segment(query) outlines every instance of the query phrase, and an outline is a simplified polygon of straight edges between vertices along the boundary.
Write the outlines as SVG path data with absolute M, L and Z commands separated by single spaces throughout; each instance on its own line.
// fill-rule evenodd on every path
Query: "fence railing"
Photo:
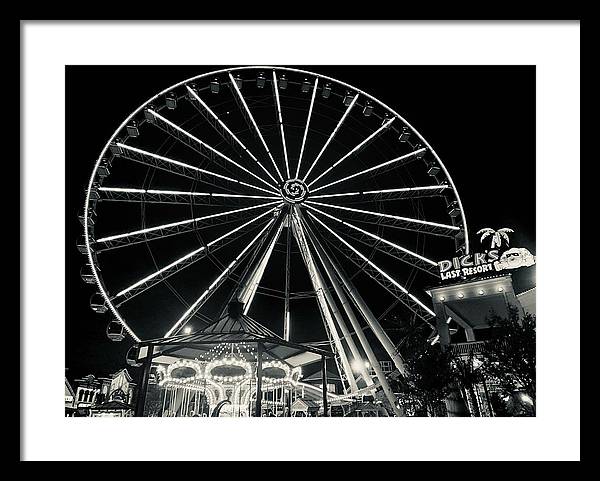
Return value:
M 483 352 L 484 347 L 485 345 L 485 341 L 476 341 L 472 342 L 458 343 L 451 345 L 452 352 L 457 355 L 469 355 L 470 353 L 477 354 Z

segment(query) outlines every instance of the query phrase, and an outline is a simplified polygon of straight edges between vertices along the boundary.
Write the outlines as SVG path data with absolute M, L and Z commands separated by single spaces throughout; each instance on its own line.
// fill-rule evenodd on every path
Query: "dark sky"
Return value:
M 527 247 L 535 254 L 535 67 L 521 66 L 363 66 L 293 66 L 336 78 L 369 93 L 396 110 L 425 137 L 448 168 L 463 202 L 474 248 L 480 246 L 475 232 L 483 227 L 510 227 L 516 231 L 511 238 L 511 245 Z M 118 126 L 135 108 L 163 89 L 184 79 L 224 67 L 173 66 L 99 67 L 70 66 L 66 70 L 67 125 L 66 150 L 66 307 L 66 373 L 70 379 L 90 373 L 105 375 L 123 366 L 125 353 L 131 344 L 130 338 L 118 343 L 107 340 L 105 330 L 108 319 L 91 311 L 88 303 L 94 287 L 81 282 L 78 272 L 85 258 L 75 248 L 77 237 L 83 232 L 76 216 L 83 203 L 83 194 L 96 159 L 107 140 Z M 535 268 L 514 273 L 516 291 L 520 292 L 534 285 Z M 298 332 L 301 341 L 317 339 L 305 325 Z M 148 326 L 163 321 L 157 313 L 155 318 L 148 314 Z M 366 292 L 372 302 L 378 302 L 378 291 Z M 440 252 L 438 259 L 451 256 L 451 252 Z M 394 267 L 390 264 L 389 273 L 395 275 Z

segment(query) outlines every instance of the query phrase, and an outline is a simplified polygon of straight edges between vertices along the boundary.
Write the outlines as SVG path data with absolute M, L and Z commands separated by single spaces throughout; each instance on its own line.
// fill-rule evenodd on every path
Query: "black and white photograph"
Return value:
M 109 426 L 133 441 L 153 432 L 164 428 L 187 435 L 248 429 L 271 443 L 280 437 L 295 446 L 287 459 L 313 459 L 283 433 L 297 428 L 309 437 L 330 433 L 329 443 L 355 428 L 401 433 L 405 423 L 426 423 L 429 432 L 453 432 L 466 440 L 477 424 L 477 438 L 496 429 L 525 429 L 549 416 L 541 356 L 560 348 L 544 340 L 552 306 L 537 314 L 538 278 L 556 268 L 557 259 L 538 254 L 539 222 L 552 217 L 553 204 L 540 203 L 540 103 L 540 67 L 530 62 L 403 62 L 399 60 L 339 62 L 327 55 L 319 63 L 254 61 L 210 62 L 145 62 L 133 61 L 66 62 L 62 65 L 64 149 L 61 190 L 63 232 L 46 232 L 63 238 L 54 254 L 63 259 L 62 316 L 49 314 L 60 343 L 55 348 L 63 371 L 54 373 L 54 422 L 92 437 Z M 390 435 L 350 435 L 359 444 L 379 443 Z M 64 377 L 64 407 L 58 415 L 58 379 Z M 568 169 L 580 169 L 578 154 L 563 165 Z M 555 387 L 553 395 L 564 398 L 571 386 Z M 579 303 L 570 323 L 579 327 Z
M 67 250 L 70 272 L 67 308 L 66 416 L 275 416 L 535 416 L 535 112 L 534 67 L 414 67 L 368 66 L 304 68 L 254 66 L 221 68 L 185 78 L 195 67 L 67 67 L 67 161 L 69 194 L 66 212 L 73 242 Z M 159 91 L 119 122 L 92 164 L 81 159 L 92 157 L 92 133 L 110 130 L 112 117 L 140 97 L 137 89 L 129 94 L 119 81 L 110 92 L 107 79 L 128 79 L 146 91 L 157 85 Z M 102 85 L 108 109 L 81 125 L 88 108 L 75 100 Z M 508 182 L 514 191 L 505 202 L 493 203 L 493 192 L 501 193 Z M 404 111 L 404 115 L 360 87 L 362 82 Z M 503 129 L 510 141 L 493 147 L 495 133 Z M 159 82 L 181 72 L 183 80 L 165 87 Z M 428 140 L 413 124 L 430 134 Z M 502 92 L 489 99 L 488 91 Z

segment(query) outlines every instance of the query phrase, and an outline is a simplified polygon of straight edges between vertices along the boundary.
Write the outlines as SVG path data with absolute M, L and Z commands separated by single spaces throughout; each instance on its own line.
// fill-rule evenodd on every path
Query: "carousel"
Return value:
M 319 406 L 321 414 L 327 416 L 329 405 L 340 396 L 327 391 L 327 359 L 334 357 L 332 352 L 306 344 L 298 344 L 287 341 L 243 313 L 243 302 L 231 301 L 223 317 L 196 333 L 147 341 L 132 346 L 128 355 L 128 364 L 144 367 L 142 383 L 136 416 L 203 417 L 293 416 L 292 405 L 301 400 Z M 302 367 L 321 362 L 321 374 L 325 379 L 320 387 L 302 381 Z

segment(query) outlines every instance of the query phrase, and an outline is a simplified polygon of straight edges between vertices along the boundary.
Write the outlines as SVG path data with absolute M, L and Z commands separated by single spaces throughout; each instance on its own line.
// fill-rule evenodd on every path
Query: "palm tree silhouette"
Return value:
M 502 246 L 503 239 L 508 246 L 509 244 L 509 233 L 513 233 L 515 231 L 509 228 L 504 228 L 496 230 L 489 228 L 483 228 L 476 233 L 479 235 L 481 235 L 480 242 L 484 243 L 483 242 L 487 237 L 492 236 L 491 248 L 498 247 Z

